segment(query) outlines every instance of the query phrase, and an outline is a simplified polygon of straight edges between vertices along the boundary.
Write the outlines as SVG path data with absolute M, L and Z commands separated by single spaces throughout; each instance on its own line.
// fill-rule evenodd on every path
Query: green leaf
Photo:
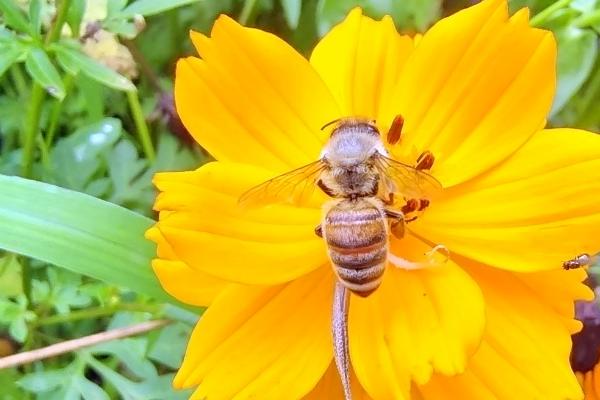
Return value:
M 21 376 L 14 367 L 10 369 L 4 369 L 0 370 L 0 386 L 2 389 L 2 400 L 21 400 L 26 399 L 27 394 L 23 392 L 16 382 Z
M 23 293 L 21 273 L 22 267 L 19 262 L 17 256 L 11 253 L 8 253 L 0 258 L 0 292 L 3 296 L 12 297 Z
M 302 0 L 281 0 L 281 5 L 283 9 L 286 20 L 290 28 L 295 29 L 297 28 L 300 17 L 302 6 Z
M 29 14 L 31 30 L 33 34 L 37 37 L 39 37 L 41 32 L 42 19 L 43 9 L 45 2 L 46 1 L 42 2 L 42 0 L 30 0 L 29 7 Z
M 137 14 L 140 14 L 146 16 L 158 14 L 172 9 L 198 2 L 199 0 L 137 0 L 121 11 L 121 15 L 125 17 L 132 17 Z
M 107 0 L 107 18 L 110 18 L 115 16 L 121 12 L 126 5 L 127 4 L 127 0 Z
M 441 0 L 353 0 L 319 0 L 317 7 L 317 23 L 318 31 L 321 36 L 328 32 L 334 25 L 342 21 L 343 19 L 351 9 L 358 6 L 362 7 L 366 15 L 376 18 L 380 18 L 386 15 L 391 15 L 397 27 L 402 31 L 423 31 L 441 16 L 442 7 Z
M 182 323 L 174 323 L 163 328 L 156 339 L 151 346 L 148 353 L 148 357 L 174 369 L 176 369 L 180 366 L 182 362 L 187 340 L 190 334 L 191 328 L 190 326 Z
M 14 0 L 0 0 L 0 10 L 3 14 L 3 19 L 6 24 L 10 27 L 22 33 L 30 32 L 29 25 L 24 13 L 22 11 L 15 3 Z
M 135 87 L 130 80 L 104 65 L 76 50 L 62 45 L 56 45 L 51 48 L 56 52 L 59 63 L 71 74 L 75 70 L 79 70 L 88 77 L 114 89 L 126 91 L 135 90 Z
M 73 33 L 78 34 L 80 31 L 81 24 L 86 7 L 86 0 L 73 0 L 68 10 L 66 21 L 70 28 Z
M 95 383 L 89 380 L 82 376 L 78 376 L 75 380 L 75 384 L 84 400 L 109 400 L 110 398 L 102 388 Z
M 87 350 L 96 355 L 111 355 L 120 360 L 126 368 L 138 377 L 146 379 L 151 379 L 156 378 L 158 374 L 154 365 L 146 358 L 147 342 L 147 338 L 128 338 L 126 339 L 113 341 L 99 344 Z M 185 343 L 184 339 L 181 343 Z
M 161 289 L 150 267 L 150 262 L 155 254 L 154 245 L 144 238 L 144 232 L 152 225 L 153 221 L 126 209 L 87 195 L 40 182 L 0 175 L 0 248 L 34 258 L 116 285 L 128 288 L 138 293 L 148 295 L 158 299 L 174 301 Z
M 558 77 L 558 86 L 551 113 L 552 116 L 559 112 L 571 98 L 581 87 L 591 73 L 595 60 L 598 55 L 598 41 L 597 36 L 593 31 L 580 29 L 572 26 L 568 26 L 561 30 L 554 32 L 558 42 L 558 59 L 557 63 Z
M 31 77 L 43 87 L 50 94 L 60 100 L 64 99 L 65 93 L 64 85 L 57 70 L 52 63 L 45 51 L 40 48 L 33 48 L 28 54 L 25 62 L 26 68 Z
M 19 42 L 0 42 L 0 77 L 16 62 L 26 53 L 29 48 L 23 45 Z
M 52 182 L 64 187 L 92 194 L 91 188 L 102 192 L 102 185 L 89 188 L 90 181 L 97 173 L 101 166 L 101 154 L 110 150 L 114 144 L 122 135 L 121 121 L 114 118 L 105 118 L 97 122 L 82 127 L 67 137 L 59 141 L 52 151 L 52 170 L 48 177 Z
M 36 393 L 45 392 L 52 390 L 62 384 L 67 380 L 70 370 L 60 370 L 40 371 L 31 373 L 18 380 L 17 384 L 28 391 Z

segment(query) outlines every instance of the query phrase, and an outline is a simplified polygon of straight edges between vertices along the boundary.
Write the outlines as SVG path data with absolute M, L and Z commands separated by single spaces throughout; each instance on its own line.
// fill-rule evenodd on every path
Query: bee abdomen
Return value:
M 365 202 L 359 205 L 355 203 L 351 209 L 346 209 L 345 204 L 335 207 L 327 214 L 325 224 L 325 236 L 328 246 L 329 254 L 337 275 L 341 282 L 350 290 L 360 296 L 367 296 L 379 287 L 385 268 L 387 253 L 387 237 L 386 222 L 380 211 L 371 204 Z

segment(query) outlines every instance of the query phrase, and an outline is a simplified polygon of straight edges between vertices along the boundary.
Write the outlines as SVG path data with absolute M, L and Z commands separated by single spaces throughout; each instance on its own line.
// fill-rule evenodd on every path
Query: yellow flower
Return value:
M 339 381 L 332 363 L 331 308 L 334 277 L 323 241 L 312 232 L 322 216 L 318 200 L 303 208 L 280 204 L 244 212 L 237 206 L 238 197 L 249 188 L 279 174 L 316 160 L 328 135 L 319 127 L 337 118 L 352 115 L 373 118 L 384 133 L 398 113 L 406 119 L 401 141 L 388 149 L 394 158 L 412 165 L 422 151 L 432 151 L 436 160 L 431 172 L 446 189 L 410 227 L 410 233 L 402 240 L 391 239 L 391 254 L 419 263 L 436 243 L 450 249 L 450 260 L 441 267 L 407 270 L 389 264 L 381 287 L 367 298 L 351 297 L 349 321 L 350 353 L 354 369 L 354 398 L 389 399 L 581 399 L 581 389 L 569 365 L 570 335 L 581 327 L 573 318 L 573 300 L 591 296 L 583 284 L 584 270 L 562 271 L 562 261 L 600 248 L 600 138 L 589 132 L 569 129 L 543 129 L 555 89 L 555 43 L 551 33 L 528 26 L 528 10 L 522 10 L 509 18 L 505 0 L 487 0 L 442 20 L 417 40 L 397 33 L 389 16 L 375 22 L 355 10 L 319 42 L 308 61 L 277 37 L 259 30 L 242 27 L 226 16 L 219 17 L 209 37 L 192 32 L 192 40 L 202 58 L 190 57 L 178 62 L 175 88 L 176 106 L 189 132 L 218 160 L 191 172 L 157 174 L 154 181 L 161 192 L 154 207 L 160 212 L 159 222 L 146 235 L 158 244 L 158 257 L 152 265 L 165 290 L 189 304 L 209 306 L 192 335 L 175 387 L 197 387 L 192 399 L 343 399 Z

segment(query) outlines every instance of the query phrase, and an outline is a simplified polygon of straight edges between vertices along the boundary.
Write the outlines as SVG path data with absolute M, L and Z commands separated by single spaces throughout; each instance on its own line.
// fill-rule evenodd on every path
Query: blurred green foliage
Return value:
M 111 253 L 111 247 L 96 246 L 85 262 L 78 262 L 78 253 L 57 252 L 54 243 L 107 243 L 102 234 L 83 236 L 65 219 L 51 226 L 37 215 L 55 204 L 36 204 L 36 200 L 66 205 L 77 219 L 77 211 L 86 210 L 85 229 L 102 231 L 104 236 L 144 229 L 149 220 L 78 194 L 83 193 L 127 208 L 150 218 L 155 193 L 150 180 L 156 171 L 193 169 L 211 157 L 197 147 L 177 118 L 172 98 L 174 64 L 179 57 L 194 53 L 187 34 L 190 29 L 208 33 L 216 17 L 223 12 L 245 24 L 273 32 L 307 55 L 318 39 L 357 5 L 370 17 L 392 16 L 399 31 L 410 34 L 423 31 L 437 20 L 472 3 L 467 0 L 125 0 L 0 0 L 0 174 L 24 176 L 74 191 L 50 190 L 51 186 L 4 177 L 0 233 L 3 252 L 0 256 L 0 354 L 25 351 L 115 328 L 164 317 L 177 321 L 159 330 L 131 338 L 117 340 L 17 368 L 0 370 L 0 399 L 185 399 L 190 393 L 172 391 L 170 381 L 181 360 L 187 338 L 196 316 L 180 306 L 166 304 L 143 279 L 127 279 L 126 254 L 145 264 L 152 257 L 139 233 L 124 253 Z M 550 120 L 552 126 L 572 126 L 595 130 L 600 129 L 600 61 L 598 57 L 598 36 L 600 32 L 600 0 L 512 0 L 510 8 L 531 7 L 534 25 L 554 31 L 559 46 L 558 89 Z M 11 226 L 36 226 L 40 236 L 35 248 L 6 236 Z M 103 263 L 114 266 L 114 273 L 107 273 Z M 36 261 L 14 253 L 35 255 Z M 114 217 L 123 223 L 111 227 Z M 149 269 L 141 272 L 151 278 Z M 84 244 L 76 250 L 86 252 Z M 30 203 L 18 203 L 24 197 Z

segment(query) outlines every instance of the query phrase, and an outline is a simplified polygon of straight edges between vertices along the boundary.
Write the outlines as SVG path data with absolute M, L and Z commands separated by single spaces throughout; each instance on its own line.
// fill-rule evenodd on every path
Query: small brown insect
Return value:
M 594 263 L 595 258 L 586 253 L 582 253 L 574 258 L 563 262 L 563 269 L 568 270 L 575 269 L 590 265 Z

